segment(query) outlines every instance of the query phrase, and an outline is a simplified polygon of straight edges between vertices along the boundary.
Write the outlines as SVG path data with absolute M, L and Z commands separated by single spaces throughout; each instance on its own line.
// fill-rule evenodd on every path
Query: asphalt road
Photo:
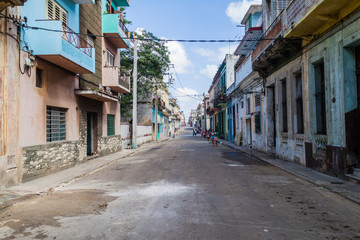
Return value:
M 193 137 L 190 128 L 175 139 L 161 143 L 150 149 L 120 160 L 104 169 L 54 191 L 47 195 L 27 197 L 0 211 L 0 239 L 189 239 L 348 239 L 360 239 L 360 206 L 327 190 L 288 174 L 281 170 L 258 161 L 227 147 L 222 146 L 214 147 L 201 137 Z

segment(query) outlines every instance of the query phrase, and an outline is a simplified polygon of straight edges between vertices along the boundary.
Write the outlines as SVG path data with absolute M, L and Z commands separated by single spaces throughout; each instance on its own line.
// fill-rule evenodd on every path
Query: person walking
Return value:
M 211 135 L 210 139 L 211 137 L 211 142 L 214 147 L 214 139 L 215 135 L 213 131 L 212 130 Z
M 218 142 L 218 132 L 215 132 L 214 137 L 214 141 L 217 148 Z

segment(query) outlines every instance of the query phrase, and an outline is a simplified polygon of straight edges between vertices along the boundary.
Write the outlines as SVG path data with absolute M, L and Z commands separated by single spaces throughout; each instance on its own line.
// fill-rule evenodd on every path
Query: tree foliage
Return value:
M 139 39 L 138 50 L 137 76 L 138 80 L 137 85 L 137 98 L 139 102 L 151 96 L 151 94 L 155 87 L 159 88 L 163 88 L 167 86 L 163 82 L 163 76 L 168 72 L 170 61 L 168 48 L 166 46 L 164 41 L 158 41 L 161 40 L 151 33 L 144 30 L 141 34 L 136 34 L 136 38 Z M 130 74 L 131 93 L 122 94 L 121 101 L 121 113 L 123 117 L 127 118 L 131 117 L 132 109 L 132 99 L 133 93 L 132 89 L 133 81 L 132 73 L 133 73 L 134 54 L 133 49 L 126 49 L 121 52 L 121 61 L 120 68 L 122 72 L 126 72 Z

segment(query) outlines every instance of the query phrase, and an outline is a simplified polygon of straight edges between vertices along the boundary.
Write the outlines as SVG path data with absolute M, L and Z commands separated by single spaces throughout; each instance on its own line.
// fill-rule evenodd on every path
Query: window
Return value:
M 250 103 L 250 98 L 247 98 L 247 101 L 246 106 L 247 104 L 246 108 L 247 106 L 246 110 L 246 114 L 249 115 L 251 111 L 251 110 L 250 106 L 251 108 Z
M 42 88 L 43 84 L 43 70 L 42 70 L 38 68 L 36 68 L 36 87 L 41 88 Z
M 261 98 L 260 94 L 256 94 L 255 97 L 255 106 L 260 106 L 261 104 Z
M 114 66 L 114 54 L 112 54 L 108 49 L 107 52 L 107 62 L 108 66 Z
M 255 115 L 255 132 L 257 133 L 261 133 L 261 115 Z
M 54 107 L 47 106 L 46 117 L 46 121 L 47 137 L 46 135 L 47 142 L 52 142 L 66 140 L 66 115 L 67 109 Z
M 107 135 L 110 136 L 116 135 L 115 134 L 115 115 L 108 114 L 107 117 Z
M 287 132 L 288 131 L 287 116 L 287 91 L 286 86 L 287 88 L 286 79 L 285 79 L 281 81 L 282 101 L 281 100 L 282 108 L 282 130 L 283 132 Z
M 89 31 L 87 31 L 87 44 L 91 46 L 89 47 L 95 47 L 95 36 L 93 36 L 93 34 Z
M 49 20 L 60 20 L 63 24 L 63 29 L 64 33 L 63 34 L 63 38 L 67 40 L 67 33 L 66 33 L 68 30 L 67 24 L 68 25 L 67 15 L 68 15 L 66 10 L 54 0 L 47 0 L 47 7 L 46 12 L 48 21 Z
M 295 76 L 296 90 L 296 113 L 297 133 L 302 134 L 304 133 L 303 113 L 303 105 L 302 86 L 302 77 L 301 73 L 300 73 Z
M 326 134 L 326 115 L 325 94 L 325 86 L 324 67 L 324 63 L 322 62 L 314 65 L 315 85 L 315 100 L 316 120 L 317 134 Z

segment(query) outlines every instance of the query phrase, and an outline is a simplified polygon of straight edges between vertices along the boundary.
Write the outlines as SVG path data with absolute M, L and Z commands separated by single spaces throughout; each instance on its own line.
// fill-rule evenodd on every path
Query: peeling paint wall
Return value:
M 18 66 L 19 64 L 19 47 L 16 40 L 4 34 L 0 34 L 0 188 L 3 188 L 15 185 L 21 181 L 21 173 L 22 169 L 19 142 L 19 83 L 20 75 Z M 13 21 L 2 18 L 0 20 L 0 28 L 1 32 L 6 32 L 17 37 L 17 27 L 11 22 Z M 13 8 L 9 7 L 1 13 L 11 15 L 20 16 L 20 7 L 15 7 Z

